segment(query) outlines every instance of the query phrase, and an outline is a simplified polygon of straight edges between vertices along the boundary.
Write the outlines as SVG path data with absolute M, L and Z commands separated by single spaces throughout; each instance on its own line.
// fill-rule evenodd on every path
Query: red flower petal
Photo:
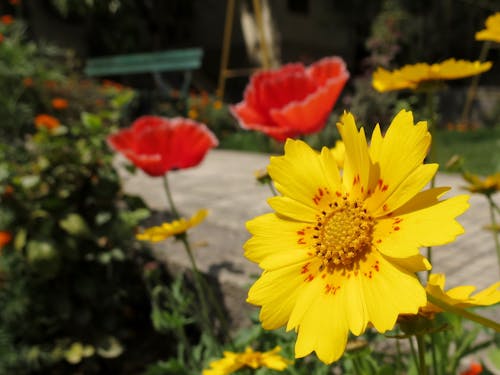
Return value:
M 313 65 L 308 70 L 308 74 L 322 87 L 300 102 L 292 102 L 281 110 L 275 110 L 271 111 L 271 117 L 279 126 L 294 129 L 300 134 L 309 134 L 321 130 L 327 120 L 333 106 L 336 101 L 349 77 L 349 74 L 345 68 L 344 62 L 337 57 L 323 59 Z
M 188 168 L 198 165 L 203 159 L 208 150 L 218 145 L 217 139 L 205 125 L 188 119 L 180 118 L 169 119 L 155 116 L 143 116 L 135 121 L 130 128 L 122 130 L 108 137 L 108 144 L 114 149 L 120 152 L 146 173 L 152 176 L 161 176 L 171 170 Z
M 256 73 L 251 79 L 244 93 L 244 100 L 236 105 L 229 107 L 232 113 L 243 128 L 260 131 L 280 141 L 284 141 L 288 137 L 295 137 L 301 134 L 307 134 L 321 130 L 332 108 L 348 78 L 349 74 L 342 59 L 338 57 L 323 58 L 306 69 L 302 64 L 288 64 L 279 69 Z

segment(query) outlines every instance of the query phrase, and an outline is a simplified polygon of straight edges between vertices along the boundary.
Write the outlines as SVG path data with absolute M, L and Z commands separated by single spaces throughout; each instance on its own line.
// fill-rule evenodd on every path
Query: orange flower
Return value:
M 102 87 L 105 88 L 112 88 L 118 90 L 118 91 L 124 89 L 124 86 L 116 82 L 109 80 L 103 80 L 102 83 Z
M 3 194 L 4 197 L 8 197 L 12 195 L 14 193 L 14 189 L 11 185 L 7 185 L 4 189 Z
M 47 80 L 43 82 L 45 83 L 44 84 L 46 88 L 51 89 L 55 88 L 57 85 L 56 81 L 51 80 Z
M 68 102 L 66 99 L 58 97 L 52 99 L 51 104 L 54 109 L 59 110 L 66 109 L 68 106 Z
M 46 128 L 50 130 L 53 129 L 57 128 L 60 124 L 59 120 L 56 118 L 47 114 L 40 114 L 35 117 L 34 121 L 35 125 L 38 129 L 42 128 Z
M 0 18 L 0 22 L 6 25 L 8 25 L 14 22 L 14 19 L 12 15 L 8 14 L 4 15 L 3 14 Z
M 9 3 L 14 6 L 19 5 L 21 2 L 21 0 L 9 0 Z
M 27 77 L 23 79 L 23 84 L 25 87 L 29 87 L 33 86 L 33 82 L 34 83 L 32 78 L 31 77 Z
M 12 235 L 9 233 L 11 232 L 4 231 L 0 231 L 0 250 L 12 240 Z

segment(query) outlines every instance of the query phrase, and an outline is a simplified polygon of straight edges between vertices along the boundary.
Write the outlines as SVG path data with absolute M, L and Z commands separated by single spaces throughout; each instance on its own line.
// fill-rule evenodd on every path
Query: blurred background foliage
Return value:
M 97 82 L 84 79 L 74 68 L 72 53 L 49 45 L 35 43 L 26 37 L 26 25 L 19 19 L 6 22 L 4 18 L 0 28 L 2 39 L 0 46 L 0 112 L 2 117 L 0 155 L 0 229 L 11 237 L 0 251 L 0 374 L 134 373 L 141 371 L 148 362 L 165 355 L 165 349 L 158 345 L 160 338 L 150 320 L 150 303 L 148 285 L 143 273 L 143 266 L 152 259 L 149 249 L 139 246 L 133 236 L 138 223 L 149 215 L 149 210 L 139 198 L 123 194 L 118 174 L 113 164 L 113 154 L 106 144 L 106 136 L 128 120 L 127 114 L 134 101 L 134 91 L 113 82 Z

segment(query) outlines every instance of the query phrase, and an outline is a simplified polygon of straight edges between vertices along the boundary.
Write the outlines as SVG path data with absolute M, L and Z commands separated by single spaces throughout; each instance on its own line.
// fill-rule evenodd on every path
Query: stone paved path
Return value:
M 201 165 L 191 169 L 173 172 L 168 176 L 174 200 L 183 216 L 190 216 L 200 208 L 208 208 L 210 213 L 206 221 L 191 230 L 190 238 L 194 244 L 196 258 L 201 270 L 217 278 L 222 287 L 227 303 L 241 306 L 244 310 L 246 292 L 255 275 L 260 273 L 258 267 L 243 257 L 242 245 L 249 237 L 245 227 L 246 221 L 260 214 L 271 211 L 266 202 L 271 193 L 268 187 L 260 185 L 255 181 L 254 174 L 256 170 L 265 168 L 269 159 L 268 155 L 262 154 L 223 150 L 211 150 Z M 435 272 L 445 272 L 447 276 L 447 287 L 468 284 L 483 288 L 498 280 L 500 274 L 495 253 L 493 239 L 491 233 L 481 228 L 489 223 L 489 212 L 487 202 L 482 196 L 474 195 L 470 198 L 471 208 L 458 219 L 467 232 L 451 244 L 435 248 L 433 252 L 433 264 Z M 129 174 L 120 168 L 124 189 L 127 193 L 140 195 L 152 209 L 164 211 L 168 209 L 161 178 L 151 178 L 139 171 L 134 175 Z M 188 261 L 180 244 L 170 239 L 155 246 L 159 258 L 165 260 L 171 267 L 188 266 Z M 452 190 L 445 197 L 467 193 L 459 187 L 464 184 L 460 176 L 440 173 L 436 179 L 436 186 L 451 186 Z M 117 159 L 118 165 L 123 164 L 124 159 Z M 500 193 L 494 198 L 500 204 Z

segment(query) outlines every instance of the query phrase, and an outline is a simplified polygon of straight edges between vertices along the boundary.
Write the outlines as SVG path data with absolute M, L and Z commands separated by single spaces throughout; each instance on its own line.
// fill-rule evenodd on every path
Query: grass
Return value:
M 461 156 L 464 161 L 464 168 L 468 171 L 475 174 L 486 175 L 492 174 L 500 171 L 500 126 L 492 129 L 480 129 L 472 131 L 463 132 L 451 131 L 438 131 L 434 137 L 433 146 L 435 149 L 437 160 L 443 170 L 446 163 L 452 156 L 457 155 Z
M 465 132 L 440 130 L 434 135 L 433 146 L 435 149 L 437 160 L 443 171 L 445 165 L 450 158 L 455 155 L 461 156 L 464 161 L 464 167 L 469 171 L 475 174 L 486 175 L 492 174 L 500 171 L 500 127 L 474 130 Z M 220 148 L 227 149 L 268 153 L 279 149 L 275 143 L 263 134 L 251 131 L 240 131 L 221 137 Z

